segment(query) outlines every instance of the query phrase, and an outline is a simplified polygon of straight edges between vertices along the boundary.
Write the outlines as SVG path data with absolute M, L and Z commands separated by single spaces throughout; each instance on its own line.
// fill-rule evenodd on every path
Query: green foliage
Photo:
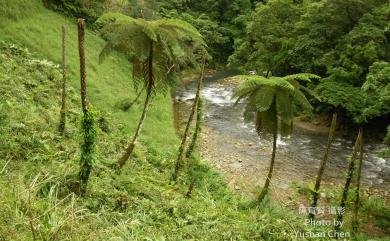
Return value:
M 160 16 L 159 12 L 161 3 L 155 0 L 150 0 L 146 1 L 142 0 L 131 0 L 127 1 L 129 2 L 127 6 L 123 9 L 123 13 L 132 17 L 137 18 L 143 18 L 147 20 L 151 20 L 160 18 Z
M 387 149 L 386 149 L 379 154 L 381 156 L 384 158 L 390 158 L 390 148 L 388 145 Z M 388 144 L 389 146 L 390 144 L 390 124 L 387 128 L 387 132 L 385 137 L 384 139 L 384 143 Z
M 383 76 L 387 70 L 385 63 L 390 61 L 389 34 L 389 26 L 388 19 L 389 13 L 388 2 L 384 0 L 371 0 L 367 1 L 357 0 L 292 1 L 288 0 L 271 0 L 258 4 L 247 21 L 245 34 L 236 38 L 234 46 L 235 50 L 229 59 L 229 66 L 244 71 L 255 70 L 261 75 L 274 75 L 281 76 L 299 72 L 308 72 L 315 73 L 324 77 L 323 81 L 317 81 L 307 85 L 316 93 L 317 100 L 313 99 L 312 103 L 320 113 L 327 115 L 336 108 L 338 112 L 348 117 L 350 121 L 359 123 L 367 122 L 376 117 L 386 117 L 388 112 L 387 89 Z M 365 82 L 369 82 L 374 91 L 368 91 Z
M 319 78 L 318 76 L 310 74 L 303 73 L 282 77 L 274 77 L 266 78 L 261 76 L 249 75 L 238 76 L 236 77 L 245 81 L 245 82 L 236 89 L 234 95 L 237 99 L 237 102 L 244 98 L 248 101 L 245 107 L 244 114 L 247 119 L 254 113 L 256 113 L 256 128 L 258 132 L 263 131 L 271 133 L 279 132 L 283 135 L 291 134 L 293 117 L 292 106 L 293 100 L 294 100 L 305 109 L 311 110 L 311 106 L 305 96 L 300 90 L 300 85 L 298 80 L 310 81 L 310 78 Z
M 200 33 L 192 26 L 185 21 L 174 19 L 167 19 L 148 21 L 141 19 L 135 19 L 125 15 L 117 13 L 109 13 L 104 15 L 97 20 L 97 25 L 105 25 L 102 29 L 102 35 L 108 40 L 100 55 L 101 62 L 110 52 L 115 51 L 125 54 L 130 58 L 133 64 L 133 77 L 137 85 L 137 81 L 143 81 L 145 86 L 153 88 L 158 85 L 158 88 L 165 90 L 174 83 L 182 68 L 189 67 L 197 67 L 195 52 L 204 48 L 205 43 Z M 152 70 L 150 64 L 149 60 L 152 60 Z
M 388 144 L 390 144 L 390 124 L 387 128 L 387 133 L 385 138 L 385 142 Z
M 288 57 L 293 42 L 294 32 L 290 30 L 293 29 L 295 24 L 303 13 L 305 4 L 301 3 L 294 3 L 290 0 L 272 0 L 265 3 L 259 3 L 248 20 L 245 36 L 239 36 L 235 41 L 235 45 L 236 51 L 229 57 L 229 66 L 236 69 L 255 70 L 260 74 L 271 72 L 275 75 L 283 75 L 291 73 L 291 68 Z
M 85 0 L 43 0 L 45 5 L 56 11 L 61 12 L 73 17 L 78 18 L 84 18 L 87 23 L 91 24 L 95 22 L 98 17 L 108 10 L 112 9 L 116 9 L 124 6 L 123 1 L 115 0 L 99 0 L 95 1 Z
M 370 68 L 367 78 L 366 82 L 363 84 L 362 88 L 364 92 L 368 97 L 374 101 L 364 109 L 364 115 L 367 119 L 379 116 L 387 116 L 390 112 L 390 62 L 375 62 Z
M 379 96 L 383 99 L 385 95 L 373 95 L 369 93 L 363 83 L 367 81 L 372 84 L 367 85 L 380 84 L 373 79 L 381 78 L 375 73 L 385 66 L 374 62 L 388 61 L 389 55 L 388 41 L 386 34 L 388 23 L 388 4 L 383 1 L 362 1 L 352 0 L 350 1 L 325 1 L 318 4 L 313 4 L 297 26 L 300 32 L 310 31 L 311 42 L 317 44 L 311 48 L 305 45 L 307 61 L 311 63 L 305 68 L 326 69 L 329 83 L 320 83 L 316 88 L 326 104 L 333 105 L 345 111 L 354 122 L 360 123 L 369 121 L 373 117 L 386 115 L 386 100 L 375 99 Z M 297 38 L 301 45 L 305 43 L 304 39 Z M 306 63 L 301 58 L 294 63 Z M 320 31 L 326 27 L 327 34 L 325 35 Z M 348 15 L 343 15 L 340 11 L 346 11 Z M 322 103 L 318 107 L 323 108 Z M 313 58 L 318 60 L 313 62 Z M 359 88 L 363 86 L 363 91 Z
M 250 14 L 251 8 L 250 0 L 235 0 L 231 1 L 219 0 L 194 1 L 178 0 L 164 0 L 160 1 L 162 6 L 160 12 L 163 17 L 183 19 L 195 26 L 204 37 L 208 45 L 208 49 L 209 55 L 212 59 L 211 66 L 216 67 L 224 67 L 228 58 L 233 53 L 233 45 L 234 39 L 239 37 L 244 34 L 246 16 Z
M 320 96 L 322 101 L 329 104 L 333 108 L 338 108 L 345 109 L 349 115 L 354 121 L 359 123 L 363 120 L 362 116 L 362 112 L 367 105 L 367 101 L 368 102 L 372 103 L 370 99 L 366 98 L 367 97 L 362 90 L 358 87 L 354 87 L 346 83 L 331 81 L 324 79 L 321 83 L 317 85 L 315 89 L 316 93 Z M 321 111 L 321 106 L 317 110 Z
M 95 115 L 93 108 L 92 109 L 90 105 L 88 112 L 83 113 L 81 124 L 81 134 L 82 138 L 81 149 L 80 165 L 80 169 L 78 174 L 80 182 L 80 190 L 82 194 L 86 193 L 88 181 L 92 168 L 95 158 L 96 136 L 97 138 Z

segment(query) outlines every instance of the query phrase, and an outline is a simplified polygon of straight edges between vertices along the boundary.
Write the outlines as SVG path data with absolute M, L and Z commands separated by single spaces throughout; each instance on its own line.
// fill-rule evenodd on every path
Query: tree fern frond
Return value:
M 285 121 L 286 122 L 281 121 L 280 124 L 280 126 L 279 131 L 282 136 L 287 136 L 291 134 L 292 133 L 293 125 L 293 121 L 291 120 L 287 122 Z
M 138 25 L 142 30 L 152 41 L 156 42 L 157 40 L 157 35 L 155 31 L 155 23 L 148 23 L 146 20 L 142 19 L 136 19 L 138 20 L 134 21 L 134 24 Z
M 143 19 L 135 19 L 119 13 L 109 13 L 104 15 L 97 20 L 97 24 L 102 26 L 101 33 L 107 43 L 101 54 L 101 61 L 112 51 L 117 51 L 126 54 L 131 60 L 133 64 L 133 76 L 135 89 L 141 81 L 145 86 L 150 87 L 155 91 L 155 86 L 158 85 L 159 90 L 166 92 L 171 85 L 176 82 L 179 71 L 185 67 L 196 68 L 198 67 L 194 53 L 199 50 L 204 51 L 206 45 L 201 34 L 191 25 L 185 21 L 173 19 L 167 19 L 151 21 L 147 21 Z M 152 72 L 149 66 L 149 59 L 152 59 Z M 150 46 L 153 46 L 153 51 L 150 51 Z M 152 57 L 149 53 L 153 53 Z
M 270 108 L 266 111 L 262 112 L 257 112 L 256 123 L 256 129 L 258 133 L 261 131 L 268 133 L 273 133 L 276 131 L 277 125 L 278 120 L 277 115 L 275 102 L 274 101 Z
M 108 13 L 104 14 L 96 20 L 96 24 L 100 26 L 101 26 L 105 25 L 109 23 L 128 24 L 133 23 L 136 19 L 133 18 L 129 16 L 119 13 L 113 12 L 115 13 Z
M 255 116 L 256 110 L 256 106 L 255 108 L 254 104 L 249 103 L 245 105 L 244 110 L 243 117 L 244 115 L 244 121 L 247 122 L 252 121 Z
M 300 88 L 301 89 L 303 90 L 311 96 L 318 100 L 319 101 L 321 101 L 321 99 L 319 95 L 314 91 L 313 90 L 301 85 Z
M 283 79 L 287 81 L 294 80 L 299 80 L 309 82 L 311 82 L 311 79 L 320 79 L 321 77 L 317 75 L 308 73 L 297 73 L 299 74 L 295 74 L 284 76 Z
M 237 103 L 242 99 L 246 97 L 253 92 L 260 88 L 260 87 L 255 80 L 247 80 L 237 88 L 234 90 L 233 94 L 233 98 L 237 98 L 236 103 Z
M 260 85 L 273 86 L 283 88 L 287 90 L 292 91 L 294 90 L 294 86 L 292 85 L 287 81 L 282 78 L 278 77 L 274 77 L 268 78 L 262 76 L 252 75 L 240 75 L 238 76 L 233 77 L 236 78 L 241 79 L 243 80 L 252 82 L 258 84 L 256 85 Z
M 158 24 L 160 27 L 168 29 L 169 28 L 174 29 L 177 33 L 180 38 L 186 38 L 189 40 L 193 40 L 205 46 L 207 45 L 204 41 L 202 36 L 197 29 L 190 24 L 182 20 L 174 19 L 161 19 L 163 20 L 158 20 Z
M 262 86 L 254 92 L 255 96 L 256 97 L 252 100 L 250 100 L 255 102 L 256 110 L 259 112 L 263 112 L 268 110 L 272 104 L 274 100 L 275 94 L 275 87 L 266 86 Z
M 292 109 L 290 95 L 289 93 L 284 91 L 281 91 L 276 94 L 275 102 L 276 100 L 276 110 L 280 121 L 285 123 L 289 123 L 291 122 L 293 118 L 293 114 Z
M 293 97 L 304 109 L 308 110 L 312 110 L 313 108 L 310 103 L 305 96 L 300 90 L 295 90 L 292 96 L 293 96 Z

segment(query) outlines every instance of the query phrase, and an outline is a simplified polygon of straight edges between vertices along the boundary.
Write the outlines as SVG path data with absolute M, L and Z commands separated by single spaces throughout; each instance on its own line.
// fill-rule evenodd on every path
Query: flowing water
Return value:
M 219 77 L 209 78 L 205 80 L 202 91 L 202 95 L 206 101 L 205 108 L 205 127 L 203 155 L 223 171 L 233 174 L 228 178 L 234 178 L 234 173 L 245 179 L 250 179 L 260 184 L 268 170 L 269 161 L 272 145 L 270 136 L 259 137 L 254 130 L 254 125 L 243 120 L 243 103 L 235 105 L 232 97 L 233 85 L 227 84 L 222 81 L 214 81 Z M 278 138 L 278 145 L 275 168 L 274 184 L 284 189 L 290 182 L 313 182 L 319 167 L 320 161 L 323 157 L 327 139 L 327 133 L 314 131 L 294 126 L 293 134 L 288 137 Z M 383 144 L 364 141 L 364 161 L 362 169 L 362 185 L 367 188 L 371 188 L 389 191 L 390 183 L 390 160 L 378 157 L 377 153 L 386 148 Z M 353 140 L 336 136 L 332 145 L 330 155 L 323 178 L 323 182 L 330 183 L 343 184 L 348 163 L 348 157 L 352 154 Z M 195 84 L 193 83 L 177 90 L 176 101 L 181 103 L 190 101 L 194 98 Z

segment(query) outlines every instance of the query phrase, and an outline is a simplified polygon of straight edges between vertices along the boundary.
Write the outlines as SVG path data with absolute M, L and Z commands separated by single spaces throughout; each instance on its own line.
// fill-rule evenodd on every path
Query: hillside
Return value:
M 184 198 L 187 187 L 185 183 L 173 186 L 168 184 L 172 160 L 179 142 L 172 124 L 172 106 L 169 94 L 157 96 L 152 105 L 136 155 L 119 175 L 111 168 L 134 129 L 140 113 L 140 104 L 127 113 L 118 109 L 118 103 L 135 96 L 131 81 L 130 64 L 120 56 L 111 57 L 104 64 L 98 65 L 98 54 L 104 41 L 92 32 L 87 32 L 88 95 L 99 117 L 98 139 L 96 164 L 91 176 L 88 195 L 83 198 L 72 193 L 69 180 L 77 173 L 80 141 L 78 132 L 80 115 L 78 59 L 76 26 L 74 21 L 44 8 L 40 3 L 32 1 L 1 1 L 0 9 L 7 9 L 7 15 L 1 17 L 0 39 L 1 43 L 1 128 L 0 163 L 1 169 L 0 190 L 0 240 L 33 240 L 33 232 L 36 240 L 160 240 L 207 239 L 215 240 L 230 237 L 237 239 L 248 239 L 252 237 L 267 237 L 270 230 L 281 230 L 275 239 L 288 237 L 278 217 L 283 213 L 277 209 L 265 212 L 255 209 L 240 209 L 238 199 L 227 190 L 217 174 L 205 166 L 203 178 L 192 199 Z M 60 103 L 60 71 L 58 65 L 60 58 L 60 29 L 63 24 L 68 32 L 68 50 L 70 81 L 69 96 L 69 110 L 66 136 L 62 138 L 57 133 Z
M 110 56 L 103 64 L 98 64 L 98 56 L 105 42 L 93 31 L 87 31 L 86 40 L 88 96 L 98 119 L 97 153 L 86 196 L 82 197 L 73 192 L 73 181 L 78 171 L 81 139 L 79 132 L 81 114 L 76 20 L 45 8 L 40 0 L 0 0 L 0 240 L 192 240 L 297 240 L 295 233 L 300 230 L 311 231 L 312 227 L 304 224 L 304 216 L 299 216 L 294 208 L 298 198 L 294 196 L 289 201 L 290 209 L 278 202 L 253 205 L 253 199 L 233 194 L 224 182 L 221 174 L 210 168 L 207 162 L 201 161 L 195 190 L 190 198 L 185 197 L 188 187 L 188 180 L 183 176 L 176 185 L 168 184 L 179 143 L 179 138 L 174 127 L 171 93 L 158 94 L 153 100 L 140 140 L 134 154 L 120 173 L 115 167 L 116 162 L 135 129 L 141 112 L 142 104 L 134 105 L 128 113 L 121 110 L 120 104 L 136 96 L 131 77 L 131 64 L 121 55 Z M 61 26 L 65 26 L 67 33 L 69 86 L 68 101 L 67 128 L 65 136 L 61 137 L 58 132 L 60 105 L 60 92 Z M 375 199 L 365 207 L 364 212 L 384 210 L 382 202 Z M 329 227 L 318 227 L 320 231 L 328 231 Z M 357 238 L 366 241 L 365 233 Z M 323 240 L 317 238 L 307 240 Z

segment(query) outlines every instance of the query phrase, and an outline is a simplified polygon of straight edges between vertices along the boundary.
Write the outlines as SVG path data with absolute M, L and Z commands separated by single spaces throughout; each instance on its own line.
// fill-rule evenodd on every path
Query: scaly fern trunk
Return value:
M 147 114 L 148 108 L 150 104 L 151 94 L 152 90 L 148 88 L 148 90 L 146 98 L 144 104 L 143 111 L 141 116 L 135 133 L 131 142 L 127 148 L 123 156 L 119 159 L 118 164 L 119 162 L 119 166 L 121 169 L 131 155 L 133 151 L 136 144 L 136 142 L 139 136 L 141 131 Z
M 80 77 L 81 93 L 81 97 L 82 109 L 84 113 L 88 112 L 87 88 L 86 72 L 85 57 L 85 20 L 83 19 L 78 19 L 78 33 L 79 49 L 80 69 Z
M 277 127 L 274 131 L 273 136 L 273 148 L 272 153 L 269 170 L 263 189 L 258 198 L 259 203 L 261 203 L 264 199 L 268 192 L 269 187 L 271 178 L 272 178 L 273 171 L 275 160 L 277 145 Z
M 186 194 L 186 197 L 190 197 L 195 186 L 195 182 L 196 182 L 198 178 L 196 174 L 197 160 L 192 155 L 196 145 L 197 141 L 197 139 L 201 131 L 201 127 L 203 114 L 203 100 L 204 99 L 200 98 L 199 99 L 197 107 L 197 116 L 196 121 L 195 130 L 193 134 L 191 142 L 187 150 L 186 154 L 186 158 L 188 158 L 192 157 L 191 160 L 189 172 L 190 178 L 190 182 L 188 190 Z
M 357 172 L 356 189 L 355 200 L 354 205 L 354 209 L 352 221 L 352 227 L 354 232 L 356 232 L 358 229 L 359 224 L 358 221 L 358 210 L 360 206 L 360 185 L 361 173 L 363 157 L 363 130 L 361 126 L 358 131 L 362 134 L 361 135 L 359 146 L 360 146 L 359 151 L 359 160 Z
M 342 198 L 339 207 L 345 211 L 346 202 L 348 197 L 349 188 L 351 183 L 355 167 L 355 163 L 357 154 L 361 140 L 362 136 L 361 130 L 359 130 L 358 136 L 357 136 L 354 147 L 352 156 L 350 161 L 349 164 L 346 181 L 343 191 Z M 339 212 L 337 216 L 337 223 L 338 223 L 335 227 L 335 231 L 339 231 L 341 227 L 340 223 L 343 221 L 344 214 L 343 212 Z
M 67 97 L 66 77 L 67 73 L 66 72 L 66 30 L 64 26 L 62 26 L 62 85 L 61 104 L 60 116 L 59 131 L 61 135 L 63 135 L 65 131 L 66 121 L 66 95 Z
M 321 183 L 323 173 L 325 169 L 326 164 L 328 160 L 329 152 L 333 140 L 336 127 L 337 119 L 337 113 L 333 113 L 331 125 L 329 133 L 328 140 L 324 156 L 322 160 L 321 161 L 319 170 L 317 176 L 314 189 L 314 190 L 312 194 L 313 201 L 312 199 L 311 207 L 316 207 L 317 205 L 319 195 L 319 191 Z M 315 214 L 311 213 L 309 215 L 309 219 L 313 219 Z
M 205 63 L 206 59 L 206 56 L 207 55 L 203 54 L 202 61 L 202 68 L 200 76 L 199 80 L 198 78 L 197 89 L 196 94 L 191 110 L 185 129 L 181 142 L 179 149 L 174 171 L 172 177 L 172 182 L 176 182 L 177 178 L 182 166 L 182 161 L 185 145 L 189 132 L 190 126 L 192 122 L 195 112 L 200 96 L 201 87 L 204 76 Z
M 186 154 L 186 158 L 190 158 L 195 148 L 197 141 L 199 134 L 200 136 L 201 128 L 203 113 L 203 99 L 201 98 L 199 98 L 197 106 L 196 114 L 196 120 L 195 129 L 192 137 L 191 142 L 187 150 Z
M 141 116 L 135 133 L 131 142 L 125 152 L 123 156 L 118 160 L 119 168 L 122 168 L 131 155 L 133 151 L 141 131 L 147 114 L 148 108 L 150 104 L 153 87 L 154 80 L 153 73 L 153 41 L 151 41 L 150 46 L 148 61 L 148 80 L 147 87 L 146 92 L 147 90 L 147 95 L 144 104 L 143 111 Z
M 83 117 L 82 125 L 83 143 L 81 147 L 80 170 L 78 175 L 80 183 L 80 191 L 83 196 L 86 192 L 88 181 L 92 167 L 96 133 L 94 127 L 94 118 L 93 113 L 90 113 L 88 108 L 87 89 L 86 69 L 85 60 L 85 23 L 84 19 L 78 19 L 78 38 L 79 48 L 80 70 L 81 101 L 82 105 Z

